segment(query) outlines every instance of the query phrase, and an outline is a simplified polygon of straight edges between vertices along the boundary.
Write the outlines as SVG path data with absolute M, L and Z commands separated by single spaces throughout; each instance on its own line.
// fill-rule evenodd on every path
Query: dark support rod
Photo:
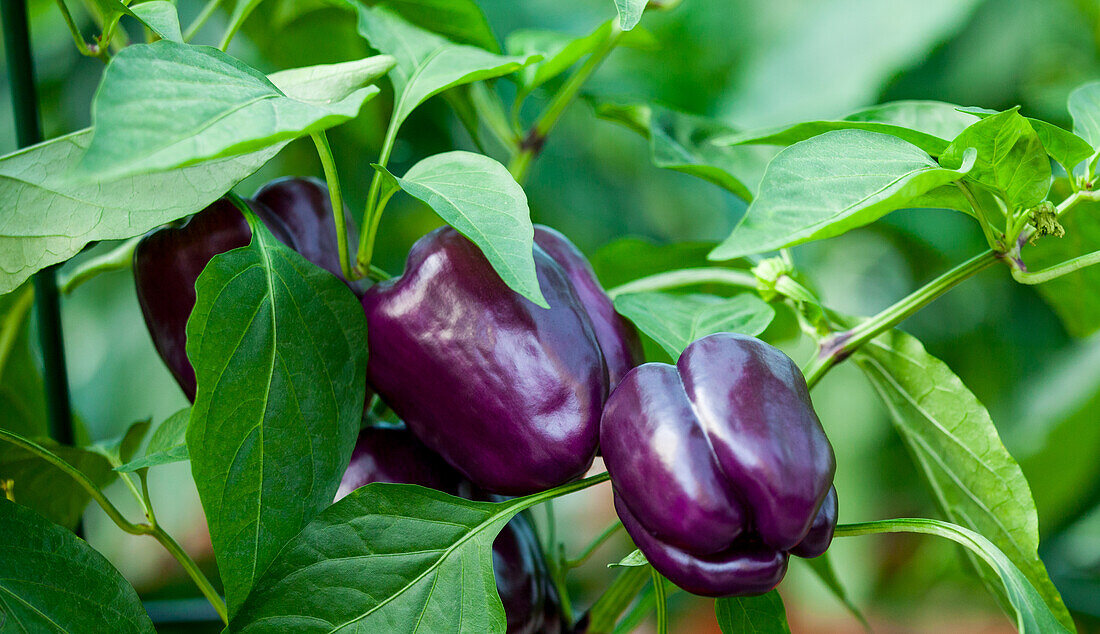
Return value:
M 61 444 L 72 445 L 74 438 L 69 389 L 63 346 L 59 299 L 56 281 L 56 266 L 51 266 L 34 275 L 35 298 L 37 323 L 44 364 L 48 419 L 50 435 Z M 11 85 L 17 143 L 20 148 L 41 142 L 42 136 L 39 119 L 26 6 L 26 0 L 1 0 L 3 28 L 9 80 Z

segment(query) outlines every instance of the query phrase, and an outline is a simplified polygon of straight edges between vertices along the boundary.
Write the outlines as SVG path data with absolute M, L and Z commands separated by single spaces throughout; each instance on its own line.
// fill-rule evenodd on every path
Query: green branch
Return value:
M 708 283 L 714 283 L 755 289 L 758 283 L 754 275 L 746 271 L 716 267 L 702 267 L 683 269 L 660 273 L 628 282 L 607 291 L 611 298 L 630 293 L 650 292 Z
M 331 150 L 325 132 L 322 131 L 311 135 L 317 149 L 318 154 L 326 179 L 337 237 L 338 254 L 341 270 L 346 280 L 352 280 L 352 269 L 349 253 L 346 221 L 343 211 L 343 206 L 340 182 Z
M 136 236 L 123 242 L 108 252 L 98 256 L 89 258 L 73 266 L 72 270 L 60 275 L 58 283 L 61 294 L 68 295 L 85 282 L 102 273 L 111 271 L 128 269 L 132 266 L 134 253 L 138 244 L 145 236 Z
M 1089 253 L 1039 271 L 1029 272 L 1013 266 L 1012 275 L 1017 282 L 1028 285 L 1040 284 L 1077 271 L 1084 268 L 1100 263 L 1100 251 Z
M 577 558 L 565 561 L 565 567 L 569 569 L 575 568 L 580 566 L 587 562 L 595 552 L 598 549 L 620 530 L 624 527 L 621 521 L 616 520 L 585 548 Z

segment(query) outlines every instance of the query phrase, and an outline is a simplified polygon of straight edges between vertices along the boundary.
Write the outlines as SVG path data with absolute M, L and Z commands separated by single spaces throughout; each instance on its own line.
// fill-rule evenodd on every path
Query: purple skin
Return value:
M 196 378 L 192 367 L 186 356 L 186 322 L 196 302 L 195 282 L 206 265 L 215 255 L 248 245 L 251 239 L 251 232 L 243 215 L 229 199 L 221 198 L 177 227 L 163 227 L 153 231 L 140 241 L 135 251 L 133 269 L 138 300 L 155 347 L 188 399 L 194 401 L 196 389 Z M 249 203 L 272 233 L 284 243 L 292 244 L 286 227 L 255 203 Z
M 541 491 L 582 476 L 592 463 L 598 441 L 600 416 L 607 393 L 607 371 L 590 319 L 562 268 L 539 247 L 534 252 L 538 282 L 551 309 L 542 309 L 505 286 L 477 247 L 447 226 L 423 236 L 410 251 L 403 276 L 371 287 L 362 298 L 368 325 L 368 383 L 423 442 L 481 488 L 494 493 L 520 495 Z
M 836 495 L 832 485 L 835 463 L 832 449 L 811 404 L 804 379 L 792 360 L 774 347 L 752 337 L 721 332 L 698 340 L 686 348 L 675 366 L 650 362 L 631 371 L 607 401 L 601 425 L 601 447 L 616 495 L 616 510 L 634 541 L 658 571 L 685 590 L 707 596 L 730 596 L 765 593 L 780 581 L 785 571 L 788 552 L 816 557 L 828 547 L 836 520 Z
M 507 524 L 493 543 L 493 567 L 497 585 L 507 618 L 507 631 L 511 634 L 533 634 L 537 632 L 560 632 L 562 621 L 557 593 L 547 574 L 545 562 L 534 528 L 522 513 Z M 484 495 L 478 495 L 472 485 L 438 456 L 422 444 L 406 429 L 374 427 L 361 430 L 349 465 L 336 495 L 338 500 L 357 488 L 373 482 L 417 484 L 462 497 L 484 499 Z
M 563 268 L 573 285 L 578 297 L 587 310 L 608 369 L 609 387 L 612 391 L 629 370 L 643 362 L 644 355 L 640 338 L 634 325 L 615 311 L 612 301 L 598 281 L 588 260 L 567 237 L 552 228 L 541 225 L 535 225 L 534 241 Z

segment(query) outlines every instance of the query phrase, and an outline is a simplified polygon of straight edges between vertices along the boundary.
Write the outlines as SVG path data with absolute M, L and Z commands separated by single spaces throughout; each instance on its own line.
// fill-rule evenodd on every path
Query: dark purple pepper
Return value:
M 803 376 L 793 361 L 779 350 L 753 337 L 724 333 L 701 338 L 687 347 L 675 365 L 648 363 L 629 372 L 607 401 L 601 424 L 601 445 L 616 497 L 616 509 L 635 542 L 658 571 L 687 591 L 710 596 L 758 594 L 771 589 L 784 575 L 788 551 L 815 556 L 827 549 L 836 520 L 836 497 L 832 485 L 835 463 L 832 449 L 811 404 Z
M 591 321 L 562 268 L 539 247 L 534 250 L 537 276 L 550 309 L 543 309 L 508 288 L 475 245 L 447 226 L 423 236 L 410 251 L 403 276 L 371 287 L 362 298 L 368 324 L 368 381 L 372 387 L 421 440 L 482 489 L 512 496 L 544 490 L 582 476 L 594 458 L 598 437 L 599 419 L 607 392 L 607 372 Z
M 498 590 L 506 615 L 509 634 L 533 634 L 537 632 L 560 632 L 562 619 L 556 590 L 548 575 L 545 561 L 534 528 L 525 515 L 521 514 L 512 519 L 498 535 L 493 544 L 493 568 Z M 421 443 L 407 429 L 395 428 L 368 427 L 361 431 L 349 465 L 335 497 L 340 499 L 355 489 L 373 482 L 416 484 L 466 498 L 485 499 L 467 480 Z
M 575 245 L 565 236 L 552 228 L 541 225 L 535 225 L 534 239 L 536 244 L 548 253 L 565 271 L 573 285 L 578 297 L 587 310 L 608 369 L 609 387 L 612 391 L 626 373 L 645 359 L 640 339 L 635 326 L 615 311 L 612 301 L 599 282 L 589 262 Z
M 332 273 L 345 282 L 350 283 L 342 274 L 338 252 L 336 227 L 333 219 L 331 201 L 326 184 L 318 179 L 307 177 L 275 179 L 260 188 L 253 197 L 283 222 L 290 233 L 297 251 L 308 260 Z M 354 225 L 346 208 L 344 214 L 349 248 L 356 244 L 353 229 Z
M 195 282 L 205 266 L 215 255 L 250 244 L 251 232 L 241 211 L 227 199 L 221 198 L 177 227 L 167 226 L 155 230 L 142 239 L 135 250 L 133 270 L 138 300 L 156 349 L 189 400 L 194 401 L 196 386 L 195 372 L 186 356 L 186 322 L 196 302 Z M 266 213 L 260 205 L 249 202 L 250 206 L 278 239 L 288 244 L 293 244 L 287 230 L 279 220 Z

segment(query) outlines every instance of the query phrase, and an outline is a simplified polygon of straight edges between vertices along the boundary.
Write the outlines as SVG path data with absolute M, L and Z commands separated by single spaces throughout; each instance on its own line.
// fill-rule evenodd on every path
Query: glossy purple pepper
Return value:
M 640 339 L 636 329 L 632 323 L 617 313 L 611 300 L 599 282 L 589 262 L 575 245 L 565 236 L 552 228 L 541 225 L 534 225 L 534 241 L 563 268 L 573 285 L 578 297 L 587 310 L 608 369 L 609 387 L 612 391 L 629 370 L 636 366 L 645 359 Z
M 498 592 L 503 604 L 507 621 L 507 631 L 511 634 L 557 633 L 561 631 L 561 609 L 556 590 L 548 575 L 544 558 L 534 529 L 526 516 L 521 514 L 510 521 L 498 535 L 493 544 L 493 566 Z M 360 432 L 350 463 L 337 492 L 336 499 L 342 498 L 355 489 L 373 482 L 416 484 L 466 498 L 484 499 L 469 482 L 421 443 L 408 430 L 400 428 L 368 427 Z
M 607 371 L 590 318 L 562 267 L 537 245 L 533 252 L 539 282 L 550 309 L 541 308 L 508 288 L 475 245 L 448 226 L 420 238 L 410 251 L 403 276 L 371 287 L 362 298 L 368 325 L 368 383 L 423 442 L 480 487 L 494 493 L 520 495 L 544 490 L 582 476 L 593 460 L 598 439 L 599 419 L 608 390 Z
M 708 596 L 758 595 L 773 588 L 784 576 L 789 552 L 816 557 L 827 549 L 836 520 L 836 496 L 831 484 L 836 465 L 832 450 L 812 406 L 804 378 L 792 360 L 777 349 L 753 337 L 722 332 L 699 339 L 686 348 L 675 366 L 650 362 L 629 372 L 607 401 L 601 424 L 601 448 L 612 481 L 617 512 L 636 544 L 659 572 L 687 591 Z

